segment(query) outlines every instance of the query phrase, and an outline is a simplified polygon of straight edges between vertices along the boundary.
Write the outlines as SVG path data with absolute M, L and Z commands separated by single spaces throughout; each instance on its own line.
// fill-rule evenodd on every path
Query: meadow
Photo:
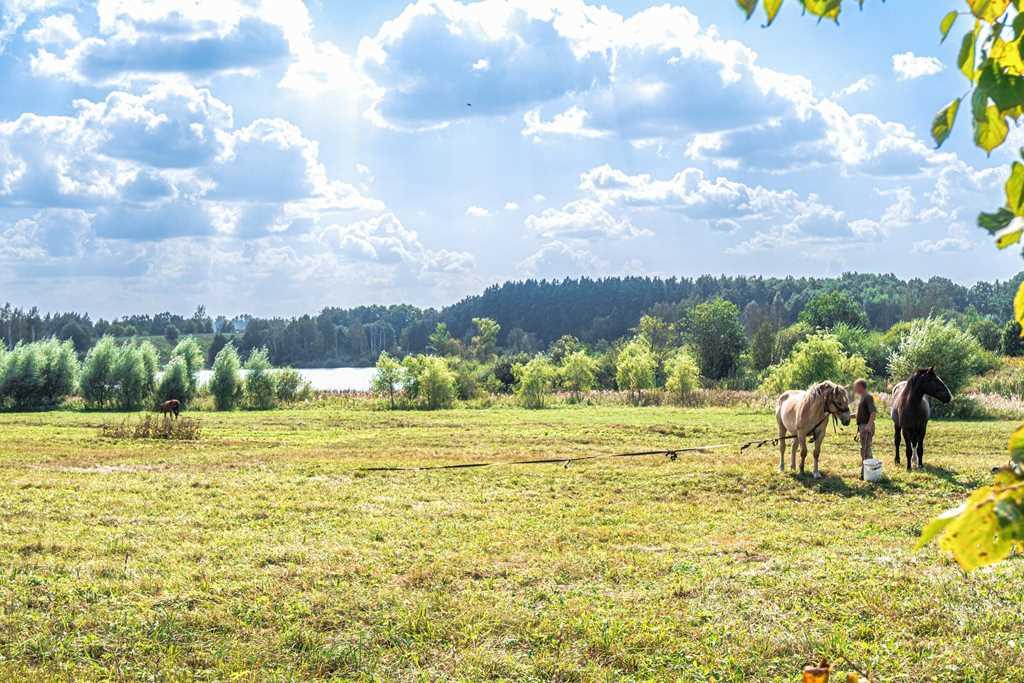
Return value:
M 387 413 L 332 400 L 313 408 L 267 412 L 191 413 L 203 430 L 198 442 L 122 440 L 101 436 L 102 427 L 126 418 L 124 414 L 75 412 L 0 414 L 0 680 L 564 680 L 793 681 L 811 660 L 845 656 L 876 671 L 880 681 L 1024 681 L 1024 597 L 1019 589 L 1019 559 L 965 576 L 940 549 L 912 550 L 923 523 L 990 478 L 990 467 L 1003 463 L 1012 421 L 936 421 L 931 427 L 925 470 L 909 474 L 891 464 L 889 421 L 882 421 L 877 446 L 889 477 L 881 486 L 859 482 L 852 429 L 828 434 L 821 481 L 778 471 L 776 450 L 684 454 L 677 462 L 656 458 L 422 472 L 368 473 L 356 467 L 456 463 L 739 442 L 772 434 L 771 413 L 757 408 L 571 407 L 534 411 L 509 408 Z

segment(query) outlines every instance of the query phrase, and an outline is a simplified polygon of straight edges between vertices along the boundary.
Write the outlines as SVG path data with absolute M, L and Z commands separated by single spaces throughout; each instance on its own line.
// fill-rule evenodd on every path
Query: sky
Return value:
M 942 150 L 935 150 L 928 133 L 933 114 L 968 87 L 954 65 L 961 25 L 940 45 L 937 22 L 962 0 L 848 4 L 838 26 L 803 16 L 791 0 L 768 30 L 726 0 L 677 0 L 673 5 L 627 0 L 597 4 L 576 0 L 372 0 L 97 0 L 0 0 L 0 301 L 107 316 L 164 310 L 186 313 L 203 303 L 212 314 L 296 315 L 329 307 L 394 302 L 438 307 L 504 280 L 576 276 L 741 274 L 832 276 L 848 271 L 895 273 L 902 277 L 946 276 L 964 283 L 1010 277 L 1022 267 L 1017 253 L 998 253 L 974 223 L 977 212 L 1000 206 L 1006 166 L 1024 141 L 1019 130 L 990 159 L 973 147 L 965 117 Z

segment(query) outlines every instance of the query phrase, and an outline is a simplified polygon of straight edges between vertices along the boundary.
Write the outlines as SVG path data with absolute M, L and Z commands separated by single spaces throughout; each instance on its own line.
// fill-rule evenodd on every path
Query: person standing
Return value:
M 875 426 L 877 411 L 873 396 L 868 391 L 868 382 L 864 379 L 857 379 L 853 386 L 855 395 L 859 397 L 859 403 L 857 413 L 857 437 L 859 441 L 862 461 L 861 476 L 863 480 L 863 460 L 874 458 L 872 446 L 875 431 Z

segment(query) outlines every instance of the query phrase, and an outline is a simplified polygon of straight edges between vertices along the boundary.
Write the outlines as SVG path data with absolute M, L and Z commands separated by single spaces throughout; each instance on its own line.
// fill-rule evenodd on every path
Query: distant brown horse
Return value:
M 158 408 L 161 413 L 166 417 L 173 415 L 174 419 L 178 417 L 181 411 L 181 402 L 175 399 L 171 399 L 161 404 Z

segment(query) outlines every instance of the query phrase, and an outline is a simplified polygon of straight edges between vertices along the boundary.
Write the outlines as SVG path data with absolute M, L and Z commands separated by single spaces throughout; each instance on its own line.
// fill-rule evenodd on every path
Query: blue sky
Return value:
M 941 274 L 963 282 L 1008 277 L 1021 267 L 1018 254 L 998 254 L 974 224 L 975 214 L 998 206 L 1010 150 L 986 157 L 972 147 L 966 125 L 938 152 L 927 133 L 933 113 L 967 88 L 953 64 L 957 39 L 938 45 L 937 22 L 960 1 L 868 3 L 863 12 L 846 11 L 839 27 L 804 18 L 791 0 L 771 30 L 745 20 L 730 0 L 687 0 L 661 6 L 638 0 L 591 4 L 579 0 L 357 1 L 235 0 L 201 3 L 190 0 L 0 0 L 0 299 L 51 310 L 72 308 L 106 316 L 160 309 L 187 311 L 202 303 L 215 313 L 295 314 L 333 305 L 403 302 L 439 306 L 498 281 L 528 277 L 733 274 L 834 275 L 850 269 L 922 277 Z M 1014 130 L 1006 150 L 1019 149 L 1024 137 Z

